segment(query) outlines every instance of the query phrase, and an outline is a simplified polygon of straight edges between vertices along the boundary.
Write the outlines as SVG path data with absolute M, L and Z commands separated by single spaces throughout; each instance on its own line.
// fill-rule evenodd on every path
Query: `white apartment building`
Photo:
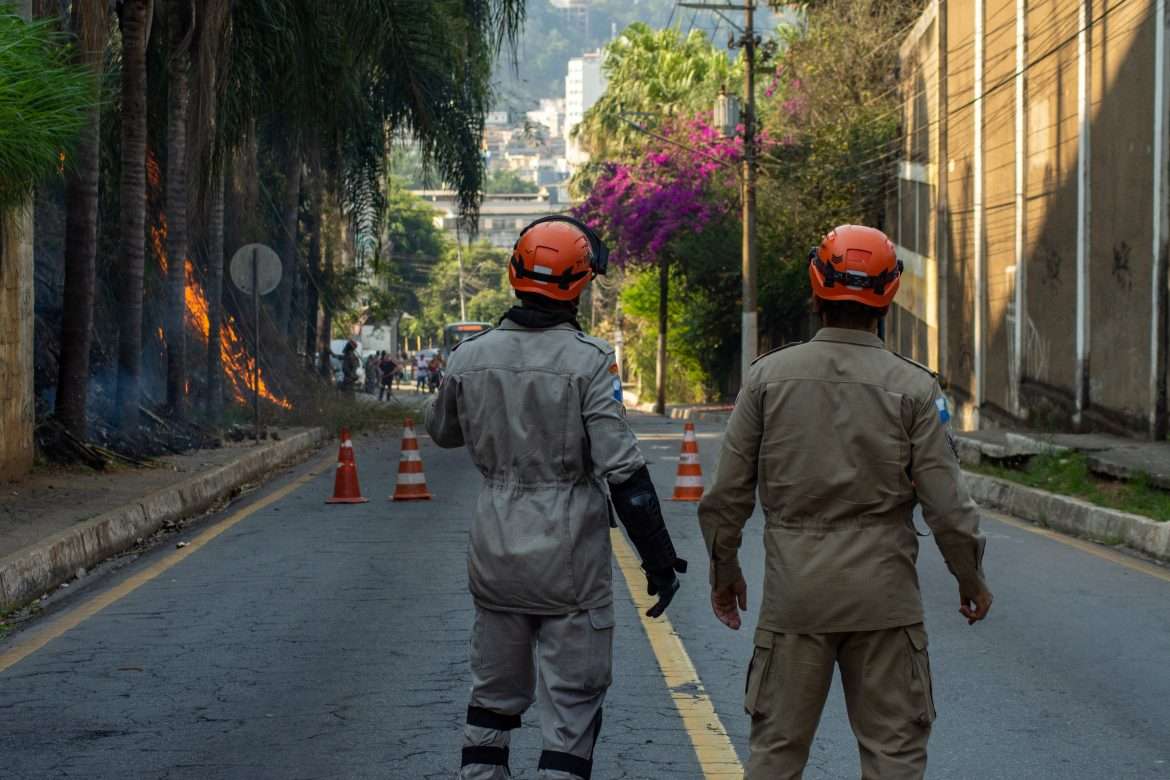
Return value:
M 606 82 L 602 69 L 602 52 L 591 52 L 580 57 L 569 60 L 566 79 L 565 114 L 565 122 L 566 156 L 571 166 L 578 166 L 588 161 L 588 155 L 575 144 L 570 137 L 571 131 L 582 119 L 585 112 L 598 100 L 605 90 Z
M 565 110 L 565 101 L 561 99 L 553 99 L 545 98 L 540 100 L 540 109 L 526 112 L 527 120 L 533 124 L 543 126 L 548 132 L 551 137 L 558 137 L 562 135 L 562 126 Z

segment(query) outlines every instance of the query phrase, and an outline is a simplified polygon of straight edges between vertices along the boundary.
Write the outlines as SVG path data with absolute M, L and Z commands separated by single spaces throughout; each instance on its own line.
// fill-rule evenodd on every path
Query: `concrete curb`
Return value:
M 701 406 L 668 406 L 664 416 L 672 419 L 681 420 L 712 422 L 727 422 L 735 406 L 729 405 Z M 626 403 L 628 409 L 650 414 L 654 414 L 654 403 Z
M 79 569 L 88 568 L 133 546 L 138 538 L 149 536 L 166 523 L 196 515 L 210 508 L 243 485 L 267 474 L 317 448 L 327 438 L 324 428 L 314 428 L 250 451 L 233 461 L 146 496 L 138 502 L 106 512 L 28 546 L 0 559 L 0 613 L 19 608 L 74 577 Z
M 967 485 L 972 496 L 981 506 L 997 510 L 1045 527 L 1093 540 L 1114 543 L 1118 541 L 1135 550 L 1161 560 L 1170 561 L 1170 522 L 1159 522 L 1137 515 L 1098 506 L 1079 499 L 1058 495 L 1020 485 L 1009 481 L 964 471 Z

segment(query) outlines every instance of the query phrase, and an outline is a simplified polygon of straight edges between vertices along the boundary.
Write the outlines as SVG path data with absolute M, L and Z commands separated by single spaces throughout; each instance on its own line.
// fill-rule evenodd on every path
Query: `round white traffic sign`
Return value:
M 254 278 L 259 295 L 265 295 L 273 291 L 280 282 L 282 274 L 282 263 L 276 252 L 266 245 L 255 243 L 243 246 L 233 255 L 229 268 L 231 278 L 234 284 L 245 294 L 252 294 Z

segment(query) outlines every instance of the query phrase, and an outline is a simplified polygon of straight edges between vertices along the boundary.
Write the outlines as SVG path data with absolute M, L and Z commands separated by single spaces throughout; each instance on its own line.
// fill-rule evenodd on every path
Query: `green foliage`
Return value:
M 1098 505 L 1142 515 L 1163 522 L 1170 521 L 1170 493 L 1153 486 L 1145 474 L 1132 481 L 1117 481 L 1098 477 L 1089 470 L 1086 456 L 1079 453 L 1039 454 L 1017 468 L 994 465 L 983 465 L 976 467 L 977 471 L 1043 490 L 1083 499 Z
M 606 46 L 603 69 L 608 81 L 606 91 L 574 130 L 574 137 L 598 160 L 611 160 L 638 152 L 645 144 L 647 137 L 629 123 L 654 127 L 667 117 L 710 110 L 721 87 L 733 87 L 743 80 L 742 58 L 732 63 L 725 50 L 715 46 L 701 30 L 694 30 L 685 36 L 675 28 L 655 30 L 637 21 Z
M 804 24 L 781 29 L 782 44 L 774 77 L 762 85 L 761 121 L 773 143 L 765 149 L 760 162 L 758 197 L 758 233 L 761 327 L 776 344 L 803 336 L 810 294 L 806 265 L 807 252 L 825 232 L 842 223 L 868 224 L 883 229 L 885 198 L 897 149 L 899 110 L 896 75 L 897 47 L 888 42 L 900 40 L 906 24 L 917 14 L 916 3 L 894 3 L 883 0 L 827 0 L 809 5 Z M 848 57 L 836 56 L 841 50 L 856 53 Z
M 681 272 L 672 268 L 669 281 L 667 323 L 667 396 L 671 403 L 687 403 L 708 400 L 714 393 L 709 373 L 703 368 L 716 344 L 697 324 L 695 315 L 711 304 L 711 300 L 701 288 L 689 286 Z M 625 325 L 628 370 L 638 385 L 640 399 L 652 398 L 654 394 L 658 330 L 659 272 L 657 268 L 629 270 L 621 296 Z
M 88 69 L 71 61 L 71 49 L 63 35 L 56 33 L 49 22 L 25 23 L 8 4 L 0 3 L 0 210 L 12 207 L 24 199 L 38 180 L 54 171 L 87 120 L 87 111 L 98 99 L 97 80 Z
M 467 320 L 496 322 L 512 304 L 513 298 L 507 275 L 508 252 L 483 241 L 462 249 L 463 271 L 463 291 Z M 418 320 L 418 333 L 425 341 L 428 336 L 437 339 L 444 325 L 461 319 L 459 297 L 459 252 L 451 245 L 432 271 L 428 285 L 419 293 L 421 308 Z
M 515 171 L 495 171 L 488 176 L 485 183 L 484 192 L 490 194 L 534 193 L 539 191 L 539 187 L 535 184 L 522 178 Z

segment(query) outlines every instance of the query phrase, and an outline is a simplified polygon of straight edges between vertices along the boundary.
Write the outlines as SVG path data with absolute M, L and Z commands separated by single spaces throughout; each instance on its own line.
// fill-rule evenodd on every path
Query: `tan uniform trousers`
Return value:
M 592 770 L 592 755 L 602 724 L 602 705 L 612 678 L 613 605 L 562 615 L 538 615 L 477 609 L 473 628 L 471 658 L 473 687 L 464 736 L 463 763 L 458 780 L 502 780 L 511 777 L 509 762 L 510 731 L 521 726 L 520 718 L 536 697 L 541 724 L 543 748 L 539 763 L 539 780 L 589 780 Z
M 785 780 L 801 778 L 830 687 L 834 666 L 839 666 L 851 726 L 860 746 L 862 780 L 919 780 L 924 777 L 927 760 L 926 746 L 935 715 L 925 628 L 920 624 L 883 630 L 843 633 L 787 634 L 756 630 L 754 652 L 748 674 L 745 707 L 752 720 L 749 761 L 745 780 Z

